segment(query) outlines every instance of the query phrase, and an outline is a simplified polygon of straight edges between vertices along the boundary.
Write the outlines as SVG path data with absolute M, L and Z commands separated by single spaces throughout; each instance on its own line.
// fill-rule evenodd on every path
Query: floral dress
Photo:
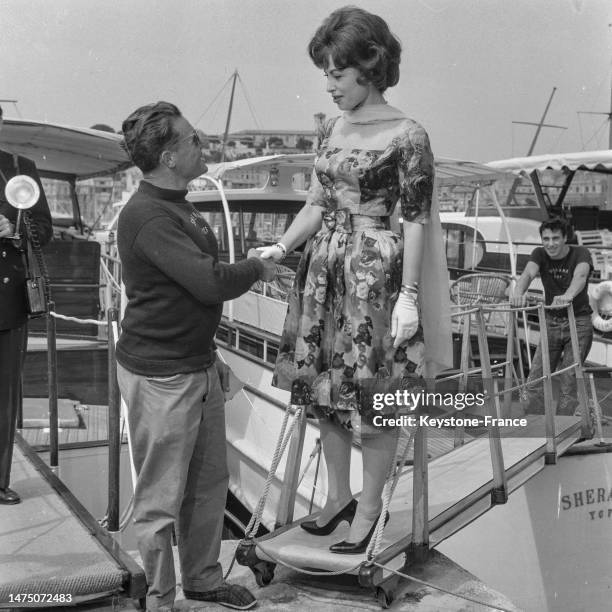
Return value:
M 403 238 L 389 229 L 389 219 L 399 200 L 403 220 L 421 223 L 429 222 L 433 184 L 434 164 L 427 134 L 421 126 L 391 107 L 377 105 L 375 116 L 355 117 L 348 113 L 327 123 L 318 152 L 306 204 L 323 207 L 324 211 L 322 227 L 307 243 L 288 299 L 289 303 L 272 385 L 291 391 L 291 404 L 308 405 L 311 417 L 332 419 L 350 429 L 372 429 L 372 417 L 382 411 L 372 409 L 372 393 L 422 387 L 424 345 L 421 326 L 409 341 L 394 349 L 391 334 L 391 316 L 402 282 Z M 352 135 L 344 146 L 343 131 Z M 386 408 L 381 412 L 393 412 L 396 408 Z M 355 141 L 366 146 L 354 148 Z

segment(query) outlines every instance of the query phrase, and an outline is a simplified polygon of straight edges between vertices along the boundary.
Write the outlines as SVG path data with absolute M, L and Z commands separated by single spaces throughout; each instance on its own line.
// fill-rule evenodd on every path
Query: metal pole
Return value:
M 231 92 L 228 112 L 224 134 L 223 138 L 221 156 L 221 162 L 225 162 L 225 154 L 230 124 L 233 105 L 234 97 L 236 82 L 238 76 L 238 72 L 236 69 L 233 75 L 233 80 Z
M 504 388 L 506 390 L 512 387 L 513 377 L 514 351 L 515 341 L 514 334 L 516 325 L 515 312 L 511 311 L 506 313 L 507 333 L 506 359 Z M 503 417 L 511 417 L 512 393 L 504 393 L 503 406 Z
M 546 442 L 546 446 L 545 465 L 556 464 L 557 456 L 556 448 L 555 415 L 555 408 L 553 396 L 551 370 L 545 305 L 541 303 L 538 309 L 538 315 L 540 331 L 540 344 L 542 359 L 543 380 L 545 420 Z
M 570 303 L 568 308 L 570 335 L 575 366 L 576 387 L 581 413 L 581 433 L 582 437 L 589 439 L 593 437 L 591 413 L 589 407 L 588 395 L 584 378 L 583 366 L 580 351 L 573 303 Z
M 499 399 L 493 381 L 486 330 L 482 307 L 476 312 L 478 341 L 484 390 L 488 395 L 485 405 L 487 413 L 490 417 L 497 418 L 499 413 L 498 406 Z M 491 504 L 506 503 L 509 495 L 501 441 L 500 430 L 497 425 L 490 425 L 488 428 L 494 487 L 491 493 Z
M 107 312 L 108 334 L 108 437 L 109 444 L 108 465 L 108 531 L 119 531 L 119 497 L 120 475 L 120 453 L 121 449 L 120 428 L 120 393 L 118 388 L 114 341 L 112 331 L 112 325 L 118 318 L 118 309 L 110 308 Z
M 412 537 L 408 554 L 411 560 L 417 563 L 423 562 L 429 547 L 428 483 L 427 431 L 427 427 L 418 425 L 415 433 L 414 444 L 413 485 Z
M 289 447 L 278 507 L 279 508 L 276 520 L 276 528 L 289 523 L 293 520 L 296 493 L 299 483 L 298 481 L 306 427 L 306 411 L 302 410 L 297 425 L 293 432 Z
M 50 467 L 56 473 L 58 469 L 58 392 L 57 369 L 56 330 L 56 324 L 55 319 L 50 313 L 55 310 L 55 305 L 54 301 L 49 301 L 46 325 L 47 333 L 47 359 L 49 414 L 50 440 Z

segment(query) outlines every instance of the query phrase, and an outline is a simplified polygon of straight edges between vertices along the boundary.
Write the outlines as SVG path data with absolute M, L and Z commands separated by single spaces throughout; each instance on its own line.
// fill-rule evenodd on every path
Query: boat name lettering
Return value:
M 599 487 L 597 488 L 589 488 L 561 496 L 561 510 L 566 511 L 571 509 L 594 504 L 599 504 L 612 502 L 612 488 Z M 605 509 L 589 511 L 591 520 L 606 518 L 612 518 L 612 508 L 608 508 L 606 513 Z

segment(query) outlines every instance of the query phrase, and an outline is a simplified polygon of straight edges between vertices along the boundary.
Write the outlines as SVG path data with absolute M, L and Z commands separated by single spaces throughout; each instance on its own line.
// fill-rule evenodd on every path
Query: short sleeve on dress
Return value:
M 315 167 L 312 172 L 310 184 L 306 200 L 306 205 L 314 205 L 326 208 L 324 189 L 318 177 L 316 170 L 316 159 L 315 161 Z M 321 155 L 323 146 L 325 148 L 328 139 L 339 117 L 333 117 L 325 122 L 317 131 L 317 141 L 316 145 L 317 155 Z
M 401 209 L 403 220 L 411 222 L 424 224 L 429 222 L 432 200 L 434 176 L 434 160 L 427 133 L 419 124 L 411 123 L 400 140 L 398 160 L 398 171 Z
M 306 205 L 313 205 L 322 207 L 326 207 L 325 200 L 325 196 L 323 187 L 321 183 L 318 178 L 317 173 L 315 169 L 313 169 L 311 176 L 310 186 L 307 194 L 306 201 Z

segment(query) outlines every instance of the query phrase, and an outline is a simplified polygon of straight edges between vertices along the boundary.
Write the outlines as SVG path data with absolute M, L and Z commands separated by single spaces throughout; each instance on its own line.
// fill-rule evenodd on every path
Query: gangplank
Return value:
M 556 416 L 553 399 L 552 380 L 560 371 L 552 372 L 547 356 L 546 305 L 517 309 L 501 303 L 484 305 L 477 303 L 453 314 L 464 319 L 462 348 L 461 371 L 446 376 L 444 381 L 457 380 L 462 390 L 469 376 L 477 372 L 486 390 L 485 414 L 494 422 L 507 411 L 513 393 L 524 396 L 525 382 L 513 385 L 516 374 L 513 352 L 517 343 L 517 314 L 522 310 L 537 310 L 544 350 L 543 377 L 534 382 L 543 383 L 545 415 L 530 414 L 519 428 L 505 428 L 495 424 L 487 428 L 488 433 L 465 443 L 461 439 L 454 450 L 428 461 L 428 436 L 435 436 L 436 427 L 419 424 L 411 432 L 414 445 L 414 466 L 407 469 L 397 455 L 389 473 L 394 473 L 392 487 L 388 478 L 383 499 L 383 510 L 388 509 L 390 516 L 389 525 L 378 527 L 367 551 L 361 555 L 346 555 L 331 553 L 328 546 L 347 538 L 349 526 L 343 521 L 331 535 L 314 537 L 298 527 L 305 517 L 293 523 L 294 484 L 284 497 L 285 506 L 279 508 L 279 528 L 266 536 L 254 538 L 258 520 L 247 528 L 246 536 L 237 549 L 236 558 L 239 563 L 250 567 L 260 585 L 268 584 L 273 578 L 275 566 L 279 564 L 307 573 L 326 575 L 355 574 L 361 586 L 373 588 L 381 605 L 387 608 L 393 600 L 401 577 L 409 577 L 425 565 L 430 550 L 497 504 L 505 504 L 509 495 L 546 466 L 552 464 L 577 441 L 592 437 L 591 419 L 583 371 L 578 351 L 577 332 L 573 308 L 568 309 L 574 364 L 568 368 L 575 371 L 581 416 Z M 506 314 L 505 335 L 507 340 L 506 361 L 492 366 L 488 347 L 487 326 L 491 314 Z M 480 367 L 473 370 L 469 357 L 471 353 L 470 323 L 475 324 L 478 340 Z M 300 427 L 292 442 L 294 448 L 299 448 Z M 290 448 L 288 459 L 289 466 L 298 454 Z M 285 473 L 297 473 L 298 465 L 292 465 Z M 492 368 L 505 368 L 505 373 L 495 374 Z M 265 490 L 255 515 L 265 498 Z M 382 530 L 382 539 L 375 540 Z
M 298 526 L 302 521 L 317 516 L 305 517 L 257 539 L 254 550 L 245 550 L 242 560 L 255 571 L 258 581 L 265 583 L 271 580 L 273 567 L 260 563 L 279 564 L 320 572 L 335 572 L 359 575 L 360 582 L 365 586 L 377 585 L 382 577 L 368 577 L 368 573 L 378 572 L 376 562 L 392 569 L 399 569 L 403 564 L 400 554 L 410 548 L 413 536 L 410 526 L 413 514 L 413 467 L 408 467 L 400 476 L 396 492 L 389 505 L 390 520 L 385 529 L 380 552 L 373 559 L 374 564 L 370 564 L 364 555 L 340 555 L 329 552 L 329 545 L 344 539 L 348 535 L 349 525 L 344 521 L 331 535 L 314 538 Z M 434 547 L 498 503 L 498 493 L 493 476 L 488 437 L 473 440 L 430 462 L 428 468 L 429 546 Z M 545 467 L 547 452 L 546 438 L 544 434 L 544 416 L 529 416 L 529 425 L 518 438 L 501 437 L 508 495 Z M 557 451 L 559 455 L 581 438 L 581 418 L 557 416 L 555 420 Z
M 137 600 L 145 596 L 146 588 L 144 572 L 134 561 L 96 521 L 18 433 L 13 457 L 12 482 L 23 498 L 19 506 L 0 506 L 0 608 L 41 607 L 65 607 L 77 603 L 119 594 Z

